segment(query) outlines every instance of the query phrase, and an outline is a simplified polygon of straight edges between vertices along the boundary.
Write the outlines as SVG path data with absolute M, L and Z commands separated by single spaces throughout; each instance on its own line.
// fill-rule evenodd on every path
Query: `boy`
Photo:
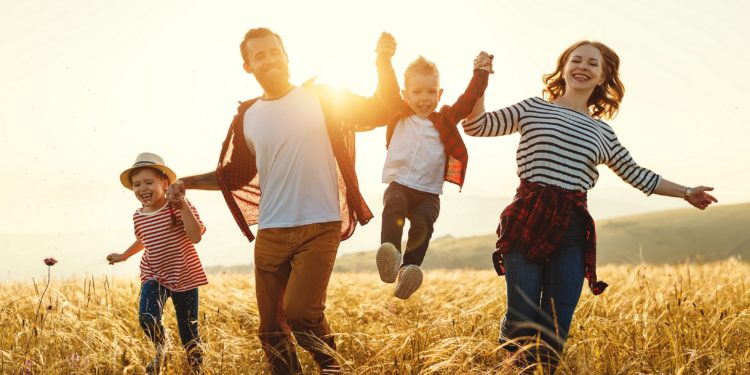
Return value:
M 440 196 L 444 180 L 463 186 L 468 157 L 466 148 L 456 127 L 459 122 L 470 113 L 477 100 L 483 96 L 491 69 L 491 56 L 483 52 L 475 59 L 473 77 L 466 90 L 452 106 L 443 106 L 439 112 L 435 111 L 442 94 L 438 70 L 435 64 L 421 56 L 409 65 L 405 72 L 403 98 L 399 95 L 399 89 L 394 70 L 390 62 L 391 53 L 386 64 L 379 65 L 379 94 L 388 107 L 389 117 L 386 134 L 387 155 L 381 180 L 389 185 L 384 194 L 384 206 L 382 218 L 381 244 L 376 255 L 377 268 L 383 282 L 390 283 L 398 280 L 394 296 L 406 300 L 421 286 L 423 275 L 420 267 L 426 253 L 440 207 Z M 386 50 L 395 51 L 395 40 L 389 33 L 383 33 L 378 43 L 377 51 Z M 402 265 L 401 241 L 405 219 L 410 219 L 410 228 Z

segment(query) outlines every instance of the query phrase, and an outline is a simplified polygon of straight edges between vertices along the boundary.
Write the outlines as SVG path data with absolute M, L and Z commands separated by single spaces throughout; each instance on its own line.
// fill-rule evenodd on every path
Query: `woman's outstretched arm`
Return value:
M 701 186 L 692 188 L 681 185 L 662 178 L 653 193 L 656 194 L 666 196 L 682 198 L 695 207 L 703 210 L 708 207 L 711 203 L 717 203 L 718 201 L 714 196 L 708 193 L 708 192 L 713 190 L 713 187 Z

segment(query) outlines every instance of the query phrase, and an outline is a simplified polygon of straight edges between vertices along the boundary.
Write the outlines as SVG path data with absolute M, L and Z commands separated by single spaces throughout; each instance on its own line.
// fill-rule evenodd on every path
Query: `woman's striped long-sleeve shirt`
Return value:
M 626 148 L 621 145 L 611 127 L 603 121 L 593 119 L 579 112 L 556 105 L 534 96 L 514 105 L 491 112 L 487 112 L 477 118 L 463 122 L 464 131 L 467 135 L 481 137 L 501 136 L 519 132 L 521 137 L 516 155 L 519 178 L 533 182 L 557 186 L 569 190 L 586 192 L 594 186 L 599 176 L 596 166 L 604 163 L 626 182 L 648 195 L 652 194 L 661 178 L 658 174 L 637 165 Z

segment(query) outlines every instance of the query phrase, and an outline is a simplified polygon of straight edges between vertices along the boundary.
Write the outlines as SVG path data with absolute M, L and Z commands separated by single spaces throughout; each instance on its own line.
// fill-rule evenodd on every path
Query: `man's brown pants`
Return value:
M 259 230 L 255 246 L 255 274 L 257 303 L 260 317 L 259 337 L 272 372 L 276 374 L 293 374 L 302 372 L 290 333 L 294 334 L 298 344 L 310 352 L 321 369 L 340 367 L 337 361 L 332 355 L 336 347 L 324 313 L 327 288 L 341 237 L 341 222 L 318 223 L 287 228 L 271 228 Z

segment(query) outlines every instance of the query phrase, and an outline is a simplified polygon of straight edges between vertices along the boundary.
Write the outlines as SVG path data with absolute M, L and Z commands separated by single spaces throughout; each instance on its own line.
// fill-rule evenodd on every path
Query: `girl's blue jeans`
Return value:
M 168 298 L 172 299 L 174 305 L 179 334 L 183 347 L 190 352 L 200 343 L 198 331 L 198 303 L 199 299 L 198 288 L 180 292 L 174 292 L 160 284 L 155 280 L 149 280 L 142 284 L 139 311 L 139 319 L 140 325 L 155 345 L 162 345 L 164 341 L 162 319 L 163 307 Z

